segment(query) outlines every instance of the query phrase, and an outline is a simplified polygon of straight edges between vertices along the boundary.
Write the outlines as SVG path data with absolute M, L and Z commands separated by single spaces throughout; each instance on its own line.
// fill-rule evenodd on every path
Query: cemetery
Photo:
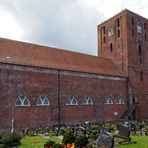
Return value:
M 34 147 L 38 148 L 42 147 L 49 148 L 128 148 L 137 147 L 147 148 L 148 146 L 148 122 L 147 120 L 144 120 L 140 121 L 129 121 L 111 122 L 106 123 L 92 124 L 87 121 L 82 125 L 78 125 L 64 126 L 65 125 L 44 128 L 32 129 L 26 129 L 25 131 L 19 132 L 21 131 L 16 131 L 14 130 L 12 134 L 2 133 L 0 135 L 0 147 L 9 147 L 18 146 L 19 148 L 28 147 Z

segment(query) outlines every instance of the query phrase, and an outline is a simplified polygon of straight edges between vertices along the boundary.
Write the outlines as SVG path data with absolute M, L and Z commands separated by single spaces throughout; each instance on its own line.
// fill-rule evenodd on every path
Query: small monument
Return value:
M 97 140 L 96 145 L 97 148 L 113 148 L 114 146 L 114 140 L 110 133 L 109 133 L 105 131 L 101 131 L 99 135 L 98 136 Z

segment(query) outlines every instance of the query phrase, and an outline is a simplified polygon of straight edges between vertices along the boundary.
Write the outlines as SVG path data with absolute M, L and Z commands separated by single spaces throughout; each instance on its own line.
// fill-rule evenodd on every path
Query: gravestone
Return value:
M 96 145 L 97 148 L 113 148 L 114 146 L 114 140 L 110 133 L 103 131 L 102 131 L 98 136 L 97 140 Z
M 73 125 L 71 128 L 71 131 L 74 135 L 75 131 L 75 127 Z
M 130 130 L 133 131 L 135 131 L 136 130 L 135 125 L 136 124 L 131 124 L 130 126 Z
M 136 131 L 140 131 L 141 129 L 142 128 L 140 123 L 136 123 L 135 126 Z
M 65 129 L 66 128 L 62 127 L 60 129 L 60 135 L 64 135 L 65 131 Z
M 131 140 L 130 136 L 129 138 L 130 134 L 130 130 L 128 126 L 126 125 L 120 124 L 118 127 L 119 132 L 119 136 L 126 139 L 126 140 L 130 142 Z
M 55 136 L 58 136 L 59 128 L 57 127 L 55 127 L 54 132 L 55 132 Z
M 119 130 L 119 135 L 122 137 L 128 138 L 130 134 L 130 131 L 128 126 L 121 124 L 120 124 L 118 128 Z
M 89 121 L 85 121 L 84 124 L 84 128 L 85 126 L 86 132 L 87 134 L 91 134 L 92 130 L 91 127 L 91 123 Z
M 81 135 L 86 134 L 86 129 L 84 127 L 80 126 L 76 129 L 76 134 L 77 136 Z

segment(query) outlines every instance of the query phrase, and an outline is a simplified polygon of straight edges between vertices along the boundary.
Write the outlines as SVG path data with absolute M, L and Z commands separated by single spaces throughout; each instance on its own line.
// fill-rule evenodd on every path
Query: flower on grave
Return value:
M 70 144 L 67 144 L 67 148 L 74 148 L 74 143 Z

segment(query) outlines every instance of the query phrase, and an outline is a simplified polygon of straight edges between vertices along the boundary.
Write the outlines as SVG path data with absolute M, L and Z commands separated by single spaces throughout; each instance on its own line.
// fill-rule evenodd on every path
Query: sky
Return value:
M 84 53 L 93 55 L 97 55 L 97 25 L 109 18 L 113 16 L 126 8 L 139 14 L 147 18 L 148 18 L 148 0 L 86 0 L 0 0 L 0 37 L 16 40 L 38 44 L 53 47 Z

